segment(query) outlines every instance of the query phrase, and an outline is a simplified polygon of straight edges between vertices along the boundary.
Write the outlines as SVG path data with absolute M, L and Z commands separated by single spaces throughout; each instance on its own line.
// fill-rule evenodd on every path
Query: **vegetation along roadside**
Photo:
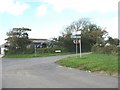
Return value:
M 99 73 L 106 74 L 114 76 L 117 76 L 118 74 L 118 56 L 116 55 L 108 54 L 110 55 L 106 54 L 87 54 L 89 55 L 85 55 L 80 58 L 78 55 L 78 57 L 74 56 L 76 57 L 70 57 L 62 59 L 58 61 L 56 61 L 56 63 L 61 65 L 64 66 L 78 69 L 87 71 L 91 72 L 95 72 Z

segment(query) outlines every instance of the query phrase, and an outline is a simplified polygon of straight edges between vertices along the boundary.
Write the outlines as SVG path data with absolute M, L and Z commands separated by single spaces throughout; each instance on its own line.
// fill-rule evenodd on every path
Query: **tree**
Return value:
M 88 25 L 84 28 L 82 30 L 82 39 L 83 43 L 82 41 L 83 48 L 87 50 L 91 50 L 92 47 L 97 44 L 97 45 L 101 45 L 104 46 L 105 44 L 105 38 L 106 38 L 108 34 L 107 31 L 99 26 L 98 26 L 95 24 L 91 24 L 89 25 Z
M 107 35 L 106 29 L 105 31 L 104 29 L 100 27 L 95 24 L 93 24 L 88 20 L 90 19 L 84 18 L 80 19 L 78 21 L 74 21 L 71 25 L 67 26 L 63 32 L 62 31 L 62 35 L 60 39 L 58 40 L 63 43 L 63 46 L 69 49 L 69 50 L 74 49 L 74 45 L 72 40 L 71 37 L 72 33 L 76 31 L 81 31 L 82 48 L 82 51 L 90 51 L 93 45 L 98 44 L 103 44 L 105 42 L 104 39 Z
M 68 52 L 72 52 L 75 51 L 74 46 L 74 44 L 71 38 L 71 35 L 69 34 L 64 35 L 66 36 L 59 36 L 58 40 L 60 45 L 64 47 Z
M 99 26 L 98 26 L 95 24 L 91 24 L 87 26 L 89 28 L 86 29 L 85 27 L 82 31 L 83 33 L 82 34 L 84 37 L 84 34 L 86 38 L 86 34 L 88 38 L 92 39 L 94 45 L 95 44 L 100 44 L 104 43 L 104 39 L 107 37 L 108 33 L 107 31 Z
M 69 26 L 66 27 L 62 33 L 62 36 L 59 36 L 59 40 L 66 49 L 71 52 L 75 51 L 75 44 L 73 43 L 73 39 L 71 37 L 72 33 L 77 31 L 81 31 L 82 29 L 83 28 L 84 28 L 91 23 L 88 18 L 83 18 L 81 19 L 80 19 L 77 21 L 72 22 Z
M 31 29 L 22 27 L 23 28 L 13 28 L 11 31 L 7 32 L 7 34 L 8 38 L 6 40 L 8 41 L 6 43 L 8 44 L 7 49 L 8 49 L 8 53 L 10 54 L 23 53 L 24 53 L 27 47 L 28 44 L 29 46 L 30 42 L 27 31 L 31 31 Z
M 85 27 L 91 24 L 91 23 L 88 18 L 83 18 L 81 19 L 80 19 L 77 21 L 72 22 L 72 24 L 66 27 L 64 31 L 62 33 L 63 35 L 67 34 L 71 34 L 76 31 L 80 31 L 84 28 L 87 28 Z

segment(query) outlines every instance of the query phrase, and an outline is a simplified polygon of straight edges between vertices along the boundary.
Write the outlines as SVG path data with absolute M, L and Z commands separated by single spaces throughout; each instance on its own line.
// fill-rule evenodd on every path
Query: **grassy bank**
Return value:
M 2 57 L 4 58 L 30 58 L 39 57 L 48 56 L 52 56 L 63 55 L 74 54 L 72 53 L 43 53 L 39 54 L 36 54 L 36 57 L 35 54 L 22 54 L 10 55 L 6 55 Z
M 113 55 L 99 54 L 88 54 L 90 55 L 85 55 L 80 58 L 81 57 L 70 57 L 63 59 L 60 60 L 55 63 L 57 63 L 63 66 L 74 68 L 80 69 L 81 70 L 85 70 L 93 72 L 103 72 L 107 74 L 111 75 L 115 74 L 114 75 L 118 73 L 118 57 L 117 55 Z

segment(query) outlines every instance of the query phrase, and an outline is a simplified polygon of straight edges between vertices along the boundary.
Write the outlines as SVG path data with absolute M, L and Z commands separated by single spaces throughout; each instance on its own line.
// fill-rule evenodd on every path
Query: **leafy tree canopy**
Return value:
M 7 32 L 8 39 L 7 37 L 6 41 L 7 40 L 8 47 L 7 45 L 8 53 L 12 54 L 19 53 L 24 53 L 26 49 L 28 44 L 30 44 L 30 39 L 29 41 L 28 33 L 26 32 L 31 31 L 31 29 L 22 27 L 23 28 L 13 28 L 11 31 Z
M 82 48 L 82 51 L 90 51 L 92 46 L 95 44 L 104 44 L 105 42 L 105 40 L 103 40 L 107 37 L 108 33 L 107 32 L 104 28 L 100 28 L 102 27 L 96 25 L 96 24 L 91 23 L 89 19 L 87 18 L 83 18 L 81 19 L 77 20 L 79 21 L 75 21 L 65 28 L 63 32 L 62 31 L 62 36 L 59 36 L 59 41 L 64 44 L 62 45 L 70 50 L 74 49 L 74 46 L 73 41 L 71 37 L 72 33 L 77 31 L 81 31 Z

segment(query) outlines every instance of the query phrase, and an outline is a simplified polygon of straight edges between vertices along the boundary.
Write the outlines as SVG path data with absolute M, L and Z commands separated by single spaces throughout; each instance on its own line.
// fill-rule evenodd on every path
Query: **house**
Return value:
M 35 46 L 33 47 L 40 48 L 46 48 L 51 46 L 52 44 L 50 40 L 46 39 L 36 39 L 30 38 L 31 43 L 32 41 L 31 45 L 28 45 L 28 47 Z
M 33 47 L 34 49 L 34 47 L 39 48 L 45 48 L 53 46 L 53 44 L 50 40 L 46 39 L 40 39 L 30 38 L 31 44 L 26 47 L 29 48 Z M 5 44 L 0 45 L 0 54 L 4 54 L 4 50 L 8 48 L 5 48 L 9 46 L 9 43 L 5 43 Z

